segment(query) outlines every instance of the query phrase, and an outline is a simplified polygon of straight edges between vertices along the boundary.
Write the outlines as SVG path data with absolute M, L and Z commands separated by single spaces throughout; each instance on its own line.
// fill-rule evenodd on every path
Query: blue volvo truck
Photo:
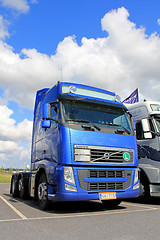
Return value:
M 101 200 L 105 206 L 116 206 L 120 203 L 122 199 L 137 197 L 139 194 L 139 172 L 136 140 L 134 132 L 134 126 L 132 117 L 125 106 L 117 100 L 117 94 L 90 86 L 65 82 L 58 82 L 52 89 L 43 89 L 38 91 L 36 97 L 34 115 L 31 160 L 31 172 L 22 172 L 13 174 L 11 181 L 11 187 L 10 191 L 13 197 L 19 197 L 23 198 L 32 197 L 37 200 L 40 208 L 45 210 L 49 205 L 50 201 L 72 201 L 95 200 Z

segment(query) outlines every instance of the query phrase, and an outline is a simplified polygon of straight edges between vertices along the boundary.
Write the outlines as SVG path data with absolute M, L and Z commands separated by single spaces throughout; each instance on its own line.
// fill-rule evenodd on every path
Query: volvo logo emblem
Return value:
M 112 152 L 114 151 L 110 152 L 105 152 L 101 157 L 93 159 L 92 162 L 94 162 L 102 160 L 102 161 L 107 160 L 105 161 L 109 160 L 111 161 L 112 160 L 113 161 L 118 158 L 122 157 L 123 152 L 122 151 Z M 130 157 L 127 155 L 127 157 L 125 153 L 124 159 L 127 161 L 129 161 Z
M 122 153 L 121 151 L 116 151 L 118 152 L 108 152 L 104 153 L 103 157 L 105 160 L 109 160 L 111 156 L 112 157 L 115 155 Z M 127 156 L 128 156 L 128 155 L 127 154 Z M 125 160 L 126 160 L 126 159 L 125 158 Z
M 110 153 L 106 152 L 105 154 L 104 152 L 104 156 L 105 160 L 109 160 L 110 156 Z

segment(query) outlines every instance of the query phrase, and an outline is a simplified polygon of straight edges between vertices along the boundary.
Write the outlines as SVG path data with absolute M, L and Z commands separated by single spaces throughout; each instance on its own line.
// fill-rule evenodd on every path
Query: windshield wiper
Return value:
M 130 135 L 130 131 L 123 126 L 118 124 L 111 124 L 111 125 L 123 128 L 125 132 L 129 135 Z M 116 130 L 119 131 L 119 129 Z
M 108 123 L 109 124 L 105 123 L 102 123 L 103 125 L 114 126 L 120 127 L 124 129 L 122 131 L 125 132 L 130 135 L 130 131 L 123 126 L 118 124 Z M 120 129 L 117 129 L 117 131 L 121 131 Z
M 68 121 L 78 122 L 87 123 L 91 123 L 93 127 L 97 129 L 99 131 L 102 129 L 100 128 L 96 125 L 96 124 L 92 122 L 87 120 L 83 120 L 77 119 L 78 120 L 74 119 L 68 119 L 65 121 L 69 122 Z

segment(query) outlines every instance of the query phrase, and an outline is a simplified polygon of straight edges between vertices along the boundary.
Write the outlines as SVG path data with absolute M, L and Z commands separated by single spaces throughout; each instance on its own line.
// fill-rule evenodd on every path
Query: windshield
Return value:
M 160 132 L 160 115 L 158 116 L 159 115 L 156 116 L 155 114 L 154 118 L 156 122 L 159 132 Z
M 95 128 L 99 131 L 103 128 L 110 128 L 124 132 L 125 132 L 130 135 L 131 129 L 131 128 L 129 120 L 125 111 L 123 108 L 118 108 L 110 106 L 103 105 L 90 103 L 67 101 L 67 100 L 62 102 L 62 114 L 63 122 L 65 123 L 74 124 L 78 124 L 82 126 L 85 124 L 90 125 Z

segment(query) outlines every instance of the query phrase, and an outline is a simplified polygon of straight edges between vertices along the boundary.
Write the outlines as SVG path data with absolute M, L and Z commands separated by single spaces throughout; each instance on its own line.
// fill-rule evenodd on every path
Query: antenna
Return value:
M 61 80 L 63 83 L 63 68 L 61 64 Z

